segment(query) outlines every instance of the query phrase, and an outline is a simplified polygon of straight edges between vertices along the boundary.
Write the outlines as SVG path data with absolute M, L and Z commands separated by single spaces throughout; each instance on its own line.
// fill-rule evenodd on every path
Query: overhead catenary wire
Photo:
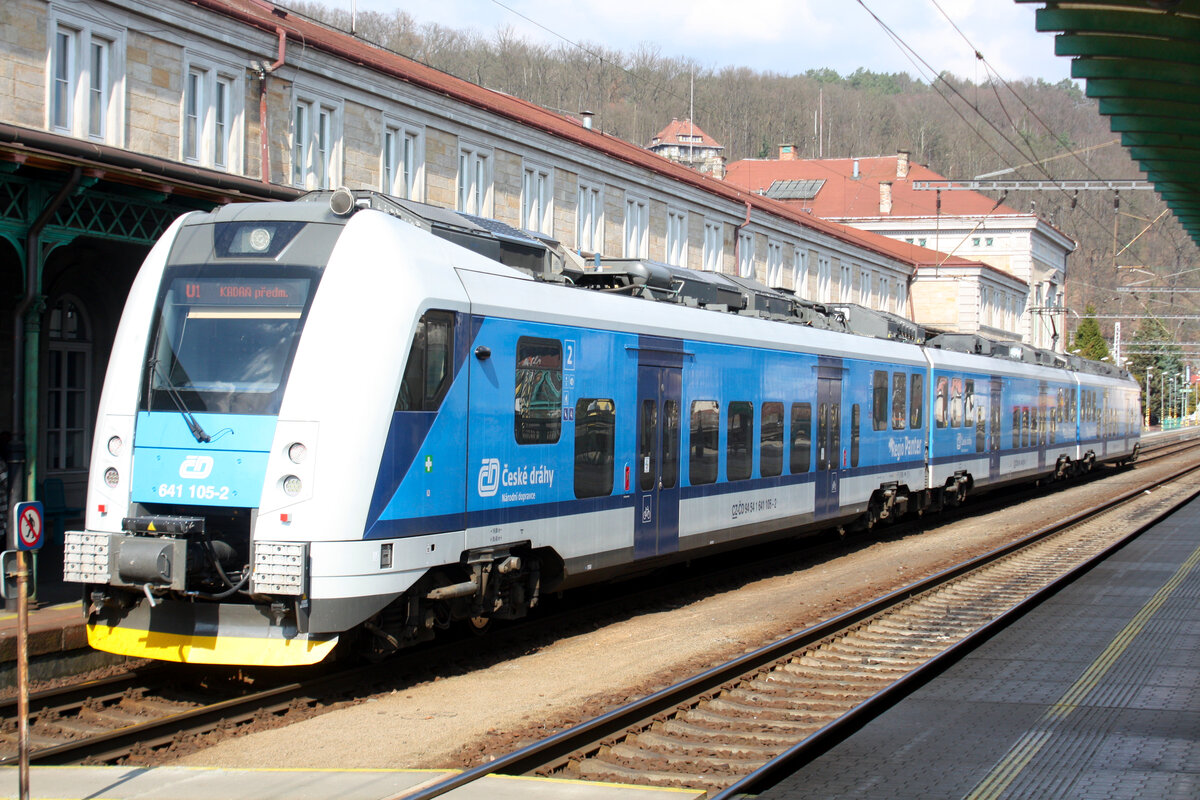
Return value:
M 1056 140 L 1061 141 L 1061 137 L 1013 87 L 994 67 L 947 12 L 942 7 L 937 0 L 929 0 L 975 54 L 976 59 L 983 64 L 988 73 L 997 101 L 1015 131 L 1019 128 L 1008 113 L 995 87 L 996 81 L 1005 87 L 1008 91 L 1046 132 Z M 1072 157 L 1082 165 L 1084 169 L 1096 179 L 1103 180 L 1090 164 L 1080 157 L 1080 153 L 1106 146 L 1112 142 L 1105 143 L 1091 147 L 1071 150 L 1066 153 L 1046 159 L 1037 159 L 1032 142 L 1026 139 L 1026 143 L 1035 161 L 1021 166 L 1038 166 L 1053 158 Z M 1136 207 L 1136 201 L 1130 200 L 1130 205 Z
M 931 85 L 935 89 L 938 82 L 943 84 L 994 131 L 1008 146 L 1024 157 L 1025 153 L 986 115 L 939 72 Z M 932 66 L 898 34 L 894 31 L 862 0 L 855 0 L 866 11 L 907 56 L 909 52 L 924 65 L 929 72 L 934 72 Z M 972 128 L 978 138 L 993 151 L 1000 160 L 1008 166 L 1012 166 L 1005 157 L 990 141 Z M 1082 208 L 1083 213 L 1107 234 L 1108 230 L 1106 225 L 1086 208 Z M 966 119 L 960 110 L 939 90 L 938 93 L 966 124 Z M 1058 184 L 1058 181 L 1043 168 L 1037 164 L 1033 165 L 1050 181 Z M 1059 184 L 1059 190 L 1070 198 L 1070 192 Z
M 988 72 L 990 82 L 999 81 L 1049 134 L 1058 138 L 1053 128 L 1044 121 L 1037 113 L 994 69 L 971 40 L 935 0 L 930 1 L 973 51 L 977 61 L 983 63 Z M 988 124 L 1003 141 L 1019 153 L 1023 153 L 1022 148 L 1011 140 L 998 126 L 981 111 L 977 104 L 973 104 L 950 82 L 939 73 L 936 80 L 943 83 L 980 118 Z M 858 0 L 859 5 L 877 22 L 908 58 L 908 50 L 932 71 L 932 67 L 876 14 L 862 0 Z M 1031 157 L 1031 163 L 1023 165 L 1033 167 L 1051 181 L 1057 184 L 1060 191 L 1070 196 L 1068 191 L 1043 167 L 1045 159 L 1039 159 L 1032 143 L 1022 137 Z M 1107 234 L 1107 226 L 1085 207 L 1079 207 L 1084 216 Z M 1151 227 L 1165 215 L 1165 211 L 1118 252 L 1125 252 Z M 973 132 L 1008 166 L 1013 166 L 973 127 Z M 1156 318 L 1145 299 L 1134 296 L 1135 301 L 1139 303 L 1150 318 Z M 1018 129 L 996 91 L 997 101 L 1013 129 Z M 1101 177 L 1077 153 L 1072 154 L 1096 179 Z M 959 116 L 963 117 L 943 92 L 937 92 Z M 1114 263 L 1118 251 L 1114 243 Z

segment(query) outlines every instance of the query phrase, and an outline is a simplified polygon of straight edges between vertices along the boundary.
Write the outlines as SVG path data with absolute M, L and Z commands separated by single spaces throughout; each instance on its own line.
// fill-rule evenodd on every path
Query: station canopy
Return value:
M 1086 95 L 1098 100 L 1100 113 L 1108 117 L 1113 132 L 1119 134 L 1122 142 L 1193 240 L 1200 246 L 1200 0 L 1088 0 L 1084 2 L 1057 2 L 1053 0 L 1016 0 L 1044 4 L 1036 13 L 1036 30 L 1056 33 L 1055 55 L 1072 57 L 1071 77 L 1086 81 Z

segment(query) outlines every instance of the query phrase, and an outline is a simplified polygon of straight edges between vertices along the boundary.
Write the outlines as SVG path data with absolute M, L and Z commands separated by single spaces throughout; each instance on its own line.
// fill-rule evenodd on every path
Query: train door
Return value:
M 990 382 L 989 425 L 988 445 L 987 449 L 989 460 L 989 482 L 997 482 L 1000 477 L 1000 451 L 1003 415 L 1001 402 L 1002 394 L 1002 378 L 993 375 Z
M 1048 411 L 1048 390 L 1046 384 L 1039 382 L 1037 407 L 1030 412 L 1037 415 L 1037 424 L 1036 428 L 1037 436 L 1036 440 L 1038 461 L 1038 473 L 1045 472 L 1047 468 L 1047 453 L 1049 440 L 1048 427 L 1051 423 Z
M 817 432 L 817 469 L 815 475 L 815 518 L 822 519 L 836 515 L 840 507 L 839 482 L 840 471 L 843 466 L 841 451 L 841 380 L 840 369 L 831 369 L 822 365 L 818 372 Z
M 672 357 L 667 351 L 642 349 L 640 353 L 637 386 L 637 459 L 635 488 L 636 510 L 634 556 L 639 559 L 678 550 L 681 399 L 681 367 L 663 364 L 674 360 L 678 364 L 681 353 Z

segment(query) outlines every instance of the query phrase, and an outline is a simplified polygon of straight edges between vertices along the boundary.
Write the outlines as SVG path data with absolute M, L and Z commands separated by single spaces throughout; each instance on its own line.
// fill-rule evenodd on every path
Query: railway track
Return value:
M 110 678 L 36 692 L 30 696 L 31 764 L 105 763 L 170 745 L 181 735 L 195 735 L 218 727 L 243 725 L 261 714 L 282 714 L 297 702 L 306 702 L 315 678 L 292 680 L 276 677 L 264 688 L 261 680 L 235 670 L 181 670 L 167 666 L 152 666 Z M 0 734 L 0 766 L 17 762 L 17 734 L 12 700 L 2 705 L 5 719 Z
M 758 791 L 812 758 L 917 687 L 984 639 L 1166 514 L 1161 514 L 1132 533 L 1115 525 L 1101 532 L 1083 525 L 1132 500 L 1200 471 L 1200 465 L 1193 465 L 1032 534 L 1015 543 L 764 648 L 433 786 L 407 800 L 429 800 L 486 774 L 537 775 L 707 790 L 712 797 L 725 798 Z
M 115 677 L 36 692 L 31 698 L 32 764 L 116 763 L 145 756 L 217 729 L 277 723 L 294 710 L 301 713 L 366 694 L 371 687 L 394 688 L 397 676 L 466 658 L 482 648 L 476 639 L 412 651 L 381 665 L 312 668 L 287 672 L 184 668 L 174 665 L 154 665 Z M 862 634 L 863 640 L 849 638 L 760 675 L 750 682 L 724 689 L 686 716 L 674 714 L 619 740 L 607 741 L 588 758 L 567 757 L 540 769 L 541 773 L 569 771 L 575 777 L 611 780 L 673 783 L 680 763 L 692 762 L 717 775 L 740 774 L 804 735 L 823 726 L 897 676 L 914 653 L 922 654 L 969 629 L 966 616 L 944 617 L 945 628 L 925 631 L 903 615 Z M 0 702 L 0 765 L 16 762 L 15 699 Z M 549 630 L 579 610 L 572 607 L 529 624 L 511 626 L 485 642 L 490 649 L 527 635 L 526 629 Z M 651 602 L 664 588 L 657 584 L 654 589 L 587 606 L 588 614 L 601 615 Z M 713 591 L 712 574 L 672 583 L 670 590 L 676 599 L 690 590 Z M 1144 460 L 1200 445 L 1196 440 L 1181 445 L 1173 442 L 1145 451 Z M 883 648 L 889 640 L 893 652 L 877 657 L 861 641 Z M 805 701 L 797 705 L 794 692 L 806 686 Z M 745 731 L 747 721 L 770 732 Z M 735 567 L 739 571 L 753 570 L 757 561 Z M 779 567 L 777 552 L 763 562 Z M 700 784 L 715 789 L 725 778 Z M 842 547 L 835 539 L 827 548 Z

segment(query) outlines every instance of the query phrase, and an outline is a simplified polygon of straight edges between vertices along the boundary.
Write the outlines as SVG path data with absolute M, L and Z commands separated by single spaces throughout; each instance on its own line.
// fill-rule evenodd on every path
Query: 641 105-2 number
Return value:
M 157 496 L 161 498 L 201 500 L 225 500 L 229 499 L 231 491 L 228 486 L 168 484 L 163 483 L 158 485 L 156 492 Z

